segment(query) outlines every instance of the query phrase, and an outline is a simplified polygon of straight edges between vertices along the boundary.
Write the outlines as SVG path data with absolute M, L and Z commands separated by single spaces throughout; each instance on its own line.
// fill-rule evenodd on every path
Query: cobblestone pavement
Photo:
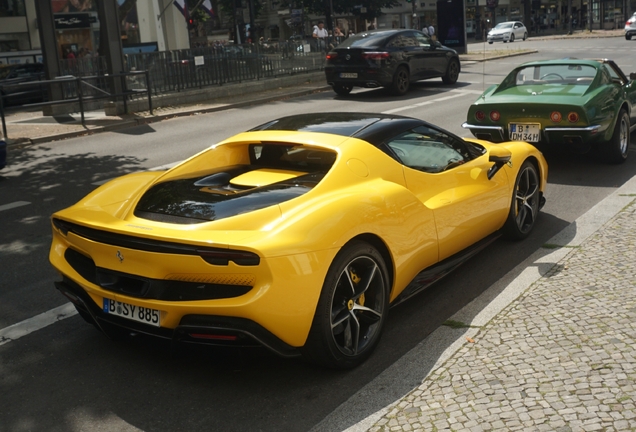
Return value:
M 462 347 L 424 379 L 421 385 L 397 402 L 368 431 L 560 431 L 636 431 L 636 199 L 592 236 L 571 251 L 519 297 L 471 337 L 467 337 Z

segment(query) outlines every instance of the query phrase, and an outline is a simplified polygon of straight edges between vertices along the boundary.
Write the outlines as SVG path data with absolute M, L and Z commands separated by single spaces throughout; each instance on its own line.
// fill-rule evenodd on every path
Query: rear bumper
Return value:
M 240 347 L 263 346 L 284 357 L 293 357 L 301 355 L 299 350 L 287 344 L 258 324 L 248 319 L 233 317 L 192 314 L 183 316 L 178 326 L 174 329 L 150 326 L 106 313 L 96 305 L 82 288 L 68 278 L 63 278 L 63 280 L 55 283 L 55 287 L 66 297 L 70 300 L 86 319 L 90 319 L 99 329 L 108 334 L 109 325 L 135 333 L 143 334 L 171 341 L 175 343 L 185 343 Z
M 564 143 L 571 144 L 594 143 L 600 139 L 603 135 L 604 128 L 600 125 L 594 125 L 585 127 L 546 127 L 542 129 L 542 141 L 553 144 Z M 462 127 L 470 130 L 475 137 L 493 142 L 501 142 L 509 139 L 507 131 L 501 126 L 476 125 L 465 122 Z
M 331 67 L 325 69 L 325 74 L 327 82 L 330 86 L 337 85 L 348 85 L 356 87 L 373 88 L 390 86 L 393 81 L 393 77 L 392 73 L 382 69 L 377 69 L 345 70 Z M 344 72 L 345 73 L 349 73 L 353 72 L 358 74 L 358 78 L 341 78 L 339 74 Z

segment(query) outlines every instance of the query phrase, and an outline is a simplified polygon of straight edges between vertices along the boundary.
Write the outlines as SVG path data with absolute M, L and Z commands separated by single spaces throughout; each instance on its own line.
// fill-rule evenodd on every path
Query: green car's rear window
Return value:
M 536 65 L 518 69 L 512 78 L 508 83 L 510 87 L 518 86 L 542 84 L 559 86 L 566 85 L 572 85 L 589 87 L 596 75 L 597 69 L 589 65 L 569 64 L 552 64 L 548 65 Z

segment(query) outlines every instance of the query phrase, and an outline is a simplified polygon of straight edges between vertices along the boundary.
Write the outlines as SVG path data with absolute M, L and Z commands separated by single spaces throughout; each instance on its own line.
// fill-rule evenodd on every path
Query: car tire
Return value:
M 529 33 L 525 32 L 523 37 L 523 41 L 525 41 L 527 39 L 528 35 L 528 34 Z
M 628 34 L 626 34 L 625 37 L 626 40 L 631 40 L 632 36 Z
M 400 66 L 396 71 L 393 77 L 393 81 L 391 86 L 391 90 L 393 94 L 399 95 L 403 95 L 407 93 L 409 89 L 410 85 L 410 74 L 408 69 L 404 66 Z
M 327 273 L 306 344 L 301 349 L 302 354 L 309 362 L 334 369 L 349 369 L 357 366 L 369 357 L 377 345 L 387 318 L 389 306 L 389 280 L 385 262 L 378 250 L 366 242 L 354 241 L 344 247 L 336 256 Z
M 618 115 L 611 140 L 602 147 L 605 159 L 608 163 L 615 164 L 623 163 L 627 159 L 630 143 L 630 120 L 629 116 L 625 110 L 621 110 Z
M 493 44 L 493 41 L 488 41 L 489 44 Z
M 510 38 L 510 40 L 508 40 L 512 43 L 513 41 L 514 43 L 515 37 L 514 33 L 511 33 Z
M 458 79 L 460 68 L 460 64 L 456 59 L 452 59 L 449 63 L 445 74 L 442 78 L 444 84 L 451 85 L 456 83 Z
M 531 161 L 525 161 L 522 165 L 516 178 L 508 216 L 503 228 L 504 237 L 511 240 L 520 240 L 526 238 L 532 230 L 535 224 L 539 211 L 540 202 L 539 175 L 536 167 Z
M 349 94 L 352 91 L 353 87 L 352 85 L 338 84 L 334 84 L 333 87 L 334 92 L 341 96 L 345 96 Z

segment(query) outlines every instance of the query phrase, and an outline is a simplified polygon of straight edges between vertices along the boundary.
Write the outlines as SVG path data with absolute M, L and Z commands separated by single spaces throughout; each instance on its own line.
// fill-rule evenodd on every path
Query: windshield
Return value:
M 0 79 L 4 79 L 8 77 L 9 75 L 14 69 L 13 67 L 0 67 Z
M 549 65 L 538 65 L 525 67 L 518 69 L 512 74 L 508 87 L 538 84 L 543 84 L 559 86 L 568 85 L 583 86 L 586 90 L 590 85 L 595 77 L 597 72 L 596 68 L 588 65 L 576 64 L 551 64 Z
M 495 29 L 499 29 L 512 28 L 513 24 L 514 23 L 500 23 L 495 26 Z

